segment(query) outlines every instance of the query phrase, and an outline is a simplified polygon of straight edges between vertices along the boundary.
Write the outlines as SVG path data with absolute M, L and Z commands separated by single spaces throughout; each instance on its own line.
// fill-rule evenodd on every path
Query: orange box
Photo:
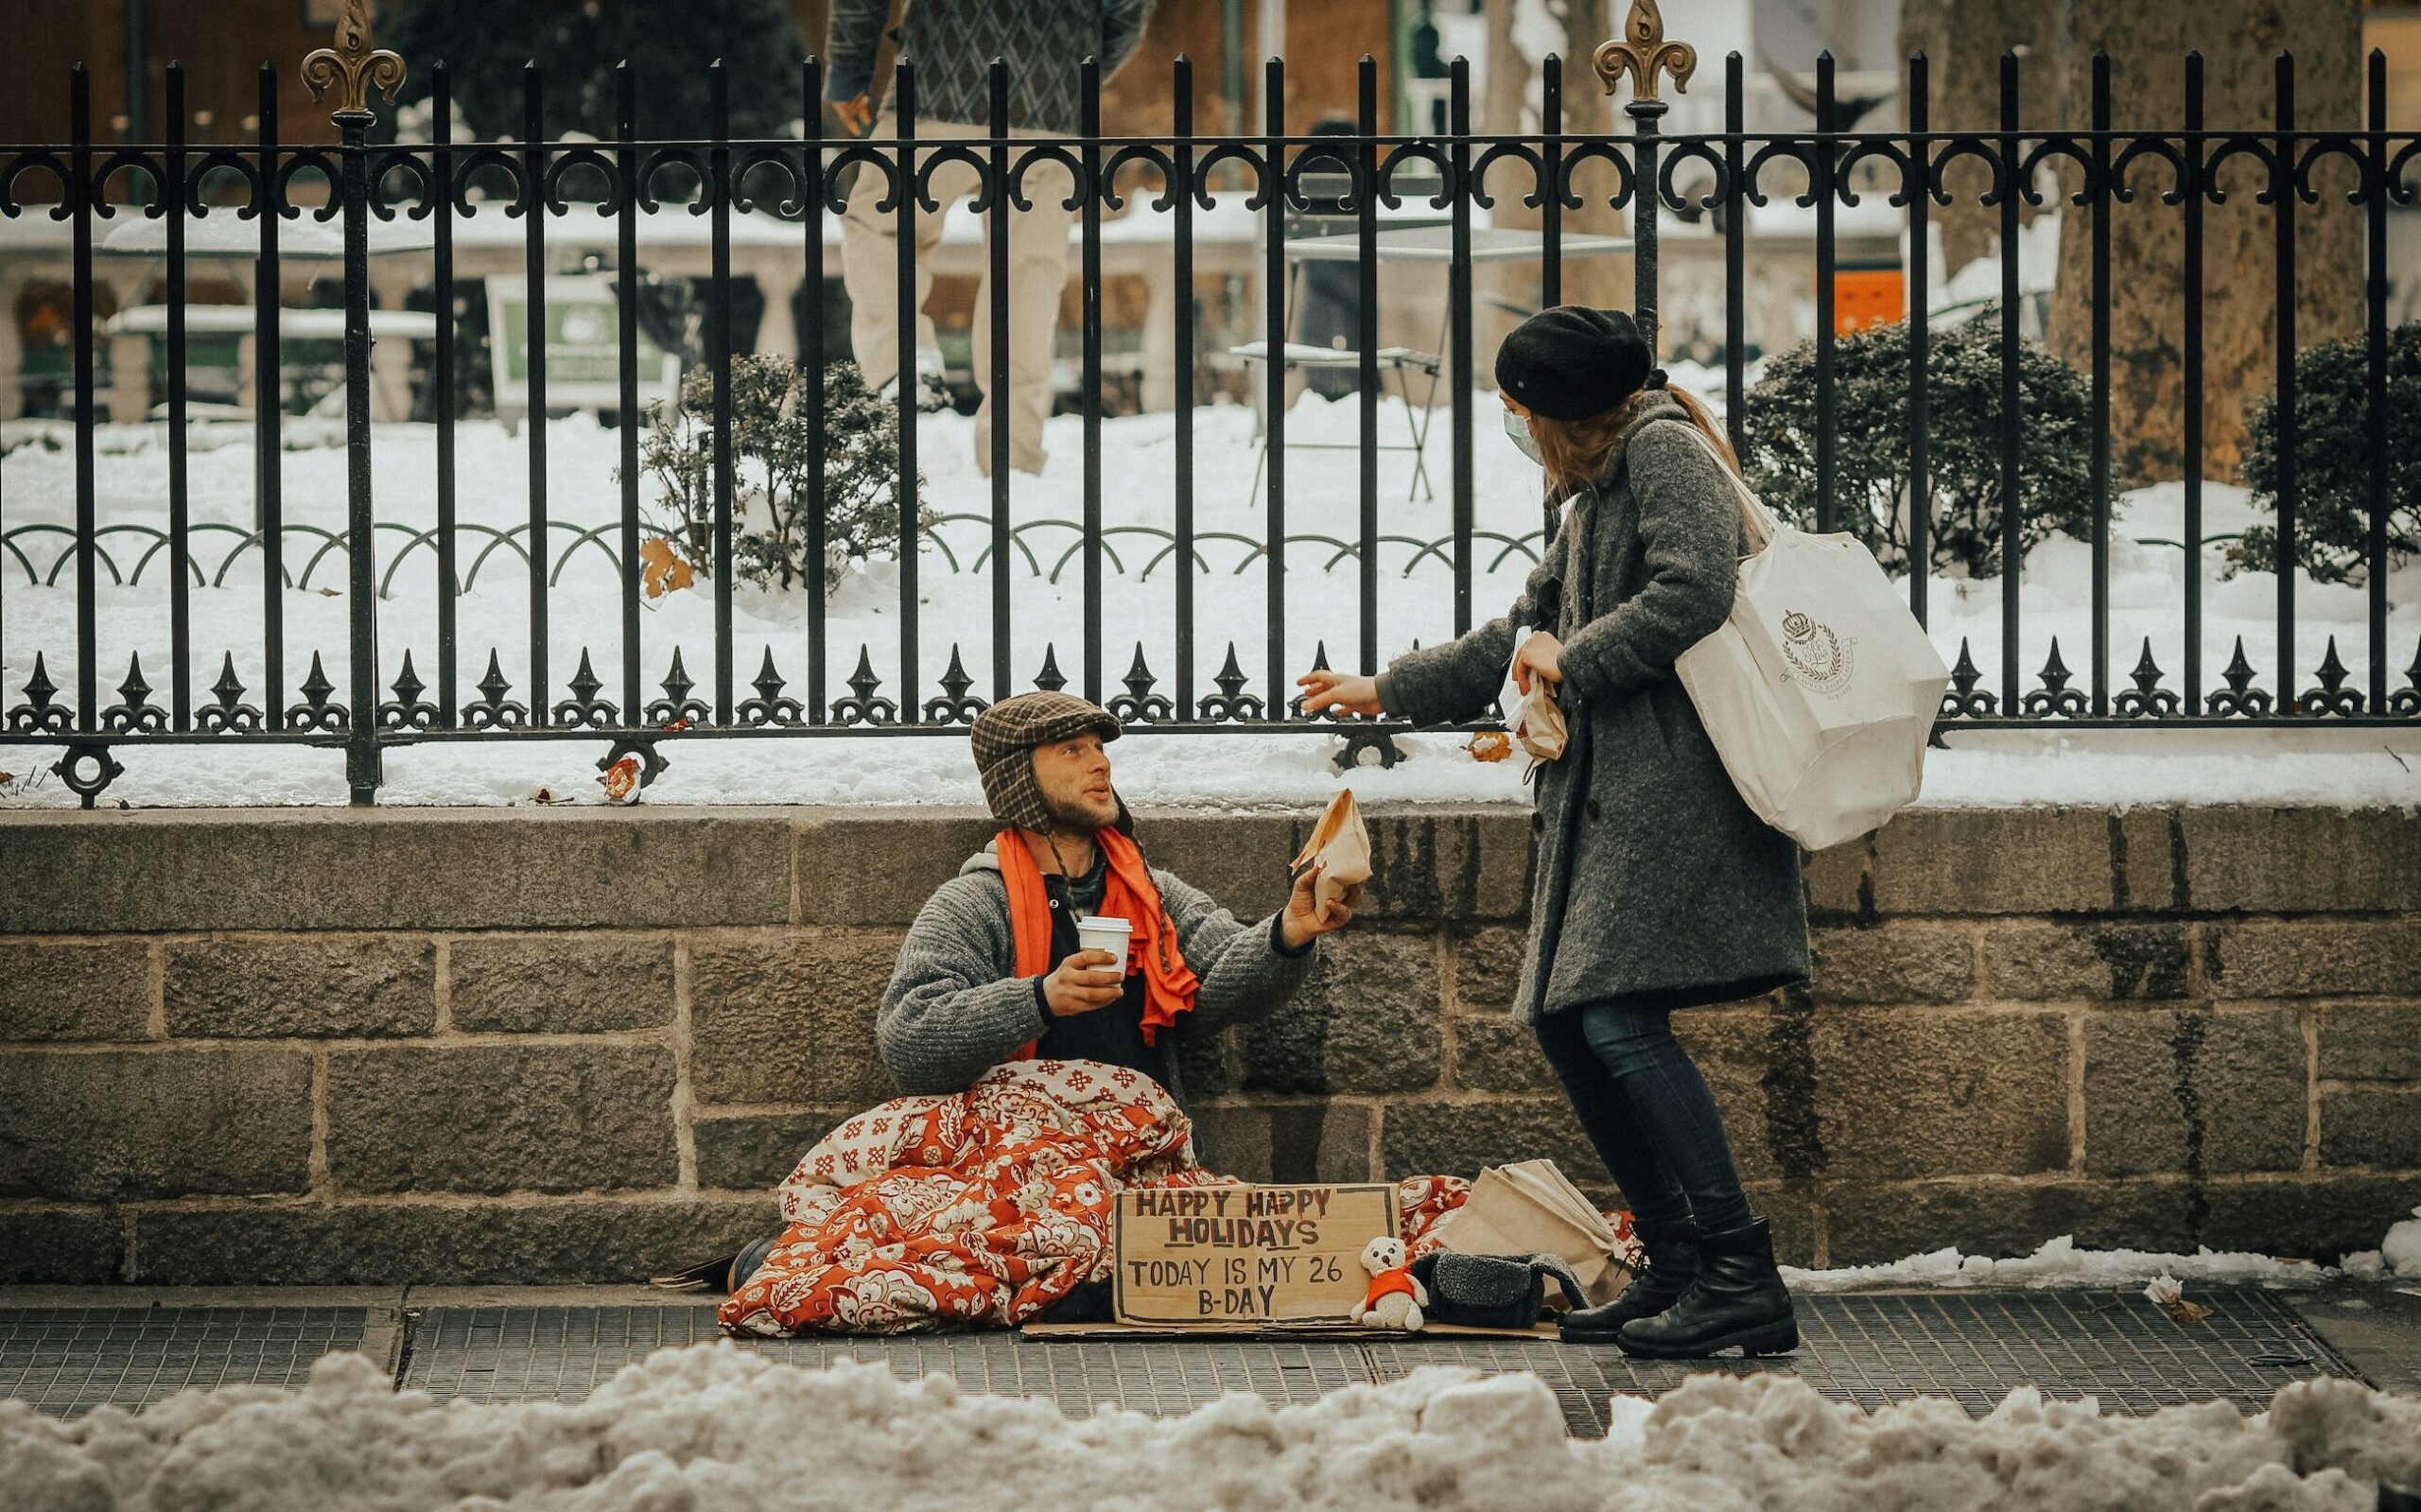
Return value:
M 1906 302 L 1905 272 L 1898 268 L 1836 270 L 1835 279 L 1835 311 L 1834 333 L 1844 337 L 1871 326 L 1897 322 L 1904 317 Z

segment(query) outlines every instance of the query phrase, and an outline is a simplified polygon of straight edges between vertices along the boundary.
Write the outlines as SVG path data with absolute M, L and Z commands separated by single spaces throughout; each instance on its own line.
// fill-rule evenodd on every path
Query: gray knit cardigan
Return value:
M 1031 980 L 1017 977 L 1007 894 L 989 843 L 927 901 L 911 928 L 877 1014 L 878 1052 L 902 1093 L 955 1093 L 1045 1030 Z M 1153 867 L 1151 875 L 1176 930 L 1179 949 L 1201 982 L 1194 1008 L 1177 1026 L 1182 1038 L 1200 1039 L 1233 1025 L 1263 1019 L 1284 1004 L 1300 985 L 1318 951 L 1284 956 L 1272 947 L 1272 920 L 1246 927 L 1203 893 L 1166 871 Z M 1176 1052 L 1167 1056 L 1172 1096 L 1184 1103 Z

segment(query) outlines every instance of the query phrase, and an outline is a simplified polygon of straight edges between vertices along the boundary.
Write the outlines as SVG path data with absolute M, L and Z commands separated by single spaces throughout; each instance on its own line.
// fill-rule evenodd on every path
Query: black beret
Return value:
M 1500 389 L 1537 413 L 1559 421 L 1579 421 L 1612 409 L 1644 385 L 1661 381 L 1649 346 L 1629 313 L 1561 304 L 1533 315 L 1506 338 L 1495 359 L 1495 375 Z

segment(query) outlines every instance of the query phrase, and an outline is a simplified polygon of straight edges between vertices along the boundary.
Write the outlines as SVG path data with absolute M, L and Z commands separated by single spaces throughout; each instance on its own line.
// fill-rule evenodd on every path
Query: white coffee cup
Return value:
M 1126 969 L 1132 928 L 1130 921 L 1118 917 L 1086 915 L 1078 917 L 1075 922 L 1081 949 L 1106 951 L 1116 957 L 1115 970 L 1123 977 Z

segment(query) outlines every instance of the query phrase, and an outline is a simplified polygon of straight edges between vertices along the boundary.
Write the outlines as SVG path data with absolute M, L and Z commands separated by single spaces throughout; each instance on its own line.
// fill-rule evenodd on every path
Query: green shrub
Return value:
M 1957 568 L 1976 578 L 1998 575 L 2003 526 L 2000 434 L 2002 363 L 1998 315 L 1989 309 L 1963 324 L 1932 331 L 1927 353 L 1929 532 L 1926 556 L 1934 572 Z M 1835 528 L 1856 535 L 1896 575 L 1908 569 L 1908 519 L 1904 498 L 1909 467 L 1908 327 L 1904 321 L 1838 339 L 1835 349 Z M 2021 542 L 2028 550 L 2055 530 L 2089 535 L 2093 520 L 2088 388 L 2082 378 L 2035 342 L 2019 348 Z M 1750 483 L 1777 513 L 1804 529 L 1816 523 L 1818 406 L 1813 342 L 1774 357 L 1744 401 L 1744 468 Z
M 786 357 L 753 354 L 732 361 L 733 562 L 738 577 L 783 591 L 816 578 L 828 595 L 852 560 L 897 548 L 899 543 L 897 410 L 869 392 L 855 363 L 837 360 L 825 368 L 825 560 L 818 565 L 808 558 L 810 516 L 809 424 L 803 402 L 809 375 Z M 713 567 L 713 374 L 702 367 L 685 374 L 678 406 L 651 403 L 639 454 L 642 470 L 657 484 L 654 522 L 702 577 Z
M 2306 349 L 2296 356 L 2297 417 L 2296 562 L 2317 581 L 2358 583 L 2366 581 L 2370 521 L 2367 360 L 2363 338 Z M 2421 322 L 2392 329 L 2386 346 L 2387 545 L 2391 565 L 2399 565 L 2421 549 L 2421 453 L 2410 443 L 2421 423 Z M 2274 513 L 2277 501 L 2279 452 L 2275 391 L 2251 405 L 2242 478 L 2256 508 Z M 2228 551 L 2233 569 L 2274 570 L 2278 563 L 2275 527 L 2252 527 Z

